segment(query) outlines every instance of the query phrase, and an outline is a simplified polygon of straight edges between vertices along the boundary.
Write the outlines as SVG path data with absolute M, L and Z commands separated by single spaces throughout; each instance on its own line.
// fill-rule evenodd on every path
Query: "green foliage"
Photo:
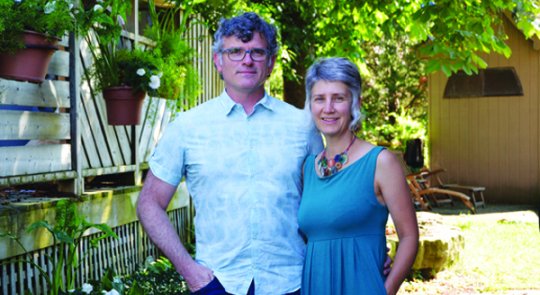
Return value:
M 156 11 L 155 6 L 153 1 L 149 1 L 148 5 L 153 26 L 145 28 L 145 35 L 154 41 L 156 45 L 152 48 L 152 52 L 159 62 L 158 66 L 162 73 L 161 86 L 157 92 L 158 96 L 173 100 L 177 103 L 173 107 L 173 111 L 191 107 L 195 105 L 197 96 L 200 92 L 200 85 L 197 72 L 192 63 L 195 57 L 195 51 L 191 48 L 186 40 L 186 36 L 188 15 L 185 15 L 180 23 L 176 22 L 177 18 L 180 13 L 182 7 L 187 7 L 178 4 L 170 8 L 164 10 Z
M 131 11 L 131 1 L 109 0 L 96 1 L 85 0 L 81 1 L 83 5 L 76 14 L 77 28 L 79 36 L 87 37 L 87 34 L 91 31 L 98 35 L 101 42 L 109 44 L 118 42 L 123 28 L 121 22 L 127 19 L 127 13 Z
M 227 18 L 233 16 L 239 11 L 249 9 L 243 1 L 231 0 L 174 0 L 182 9 L 188 17 L 187 22 L 188 23 L 193 20 L 204 25 L 208 28 L 211 35 L 217 30 L 219 21 L 223 18 Z
M 431 72 L 441 71 L 447 75 L 462 70 L 470 74 L 488 65 L 479 55 L 486 53 L 498 53 L 508 57 L 511 53 L 505 41 L 507 37 L 502 20 L 508 15 L 527 38 L 534 36 L 540 37 L 540 32 L 536 16 L 540 14 L 540 4 L 538 0 L 479 1 L 473 0 L 456 1 L 452 0 L 432 1 L 418 0 L 381 1 L 337 0 L 327 1 L 305 0 L 244 0 L 231 5 L 231 1 L 221 1 L 214 7 L 215 1 L 201 1 L 207 8 L 200 10 L 211 28 L 217 27 L 217 17 L 205 17 L 205 13 L 215 8 L 227 7 L 229 11 L 224 17 L 234 15 L 243 10 L 255 11 L 278 26 L 281 42 L 280 58 L 284 89 L 283 100 L 302 108 L 305 99 L 303 77 L 308 66 L 317 58 L 323 56 L 343 56 L 354 60 L 363 70 L 364 86 L 363 111 L 366 117 L 361 134 L 370 141 L 388 144 L 394 148 L 403 149 L 403 144 L 413 136 L 424 139 L 427 121 L 426 82 L 419 82 Z M 375 54 L 377 46 L 384 49 L 381 53 Z
M 539 0 L 487 1 L 466 0 L 462 1 L 447 0 L 437 1 L 414 0 L 385 2 L 377 1 L 355 1 L 336 0 L 332 1 L 288 1 L 277 1 L 277 9 L 267 9 L 281 26 L 283 43 L 297 54 L 307 54 L 306 62 L 310 64 L 316 56 L 338 55 L 358 59 L 368 54 L 362 46 L 364 42 L 376 42 L 382 38 L 390 39 L 406 36 L 413 46 L 417 46 L 429 73 L 440 69 L 447 74 L 461 70 L 469 72 L 485 67 L 485 62 L 479 57 L 479 53 L 495 52 L 508 56 L 511 49 L 503 42 L 508 38 L 502 26 L 503 12 L 511 15 L 517 26 L 527 37 L 540 36 L 539 27 L 534 25 L 536 18 L 540 13 Z M 274 5 L 274 1 L 248 1 L 270 6 Z M 300 50 L 298 44 L 307 44 L 314 49 Z M 291 23 L 308 25 L 290 27 Z M 293 14 L 284 16 L 281 11 L 287 11 Z
M 449 0 L 435 1 L 416 0 L 384 1 L 334 0 L 330 1 L 246 0 L 235 5 L 236 10 L 244 8 L 258 12 L 264 17 L 272 20 L 279 27 L 282 47 L 281 56 L 284 84 L 297 89 L 292 96 L 285 92 L 285 100 L 299 107 L 303 106 L 304 97 L 302 93 L 305 70 L 318 56 L 342 56 L 351 58 L 361 64 L 369 53 L 365 43 L 376 43 L 383 39 L 408 38 L 411 47 L 415 48 L 427 74 L 436 71 L 442 71 L 448 75 L 459 70 L 471 73 L 487 66 L 479 54 L 493 52 L 509 56 L 511 49 L 504 43 L 507 36 L 502 26 L 503 12 L 511 15 L 518 28 L 528 37 L 535 35 L 540 36 L 539 26 L 535 23 L 536 16 L 540 14 L 539 0 L 485 1 L 468 0 L 460 1 Z
M 145 263 L 145 266 L 133 274 L 130 275 L 125 278 L 126 284 L 130 285 L 137 284 L 138 288 L 143 291 L 143 294 L 151 295 L 156 294 L 156 295 L 161 294 L 190 294 L 186 284 L 182 279 L 182 278 L 174 268 L 168 259 L 161 257 L 155 260 L 150 256 Z
M 0 0 L 0 52 L 11 52 L 24 47 L 21 34 L 25 30 L 30 30 L 45 34 L 51 38 L 59 38 L 65 35 L 67 32 L 75 29 L 75 20 L 73 16 L 74 11 L 71 8 L 71 2 L 67 0 L 26 0 L 22 1 L 6 0 Z
M 100 55 L 95 59 L 94 66 L 90 75 L 96 78 L 96 90 L 102 90 L 110 87 L 124 85 L 133 87 L 134 91 L 141 90 L 146 92 L 152 95 L 156 95 L 159 83 L 153 84 L 155 78 L 159 81 L 161 73 L 159 67 L 159 62 L 151 52 L 137 49 L 130 50 L 128 49 L 118 49 L 111 47 L 101 46 Z
M 173 295 L 190 294 L 187 284 L 173 267 L 169 260 L 162 256 L 156 260 L 152 257 L 148 257 L 144 265 L 132 274 L 124 276 L 119 275 L 112 269 L 108 268 L 100 280 L 93 280 L 83 284 L 82 286 L 72 290 L 69 294 L 78 295 L 88 294 L 93 295 L 109 294 L 130 295 Z
M 407 115 L 403 115 L 395 113 L 390 113 L 389 115 L 395 117 L 396 123 L 394 124 L 385 123 L 379 126 L 372 126 L 372 129 L 368 129 L 366 122 L 363 122 L 362 138 L 379 145 L 386 146 L 394 150 L 405 151 L 407 141 L 417 138 L 419 138 L 425 141 L 426 135 L 426 131 L 425 122 L 416 121 Z M 380 120 L 380 116 L 375 119 Z
M 508 37 L 503 27 L 504 12 L 511 16 L 518 27 L 528 37 L 535 35 L 540 36 L 540 31 L 532 25 L 540 11 L 537 1 L 524 0 L 504 1 L 455 1 L 445 0 L 434 2 L 424 5 L 413 14 L 412 20 L 417 26 L 423 26 L 426 30 L 423 35 L 418 35 L 418 49 L 420 54 L 426 58 L 426 69 L 431 72 L 440 70 L 448 76 L 452 73 L 462 70 L 470 74 L 488 65 L 478 54 L 494 52 L 501 54 L 507 58 L 512 54 L 505 41 Z
M 79 267 L 79 258 L 77 254 L 77 248 L 84 233 L 90 229 L 94 228 L 103 233 L 90 241 L 92 246 L 96 247 L 99 240 L 110 237 L 117 238 L 117 236 L 107 224 L 96 224 L 88 222 L 77 210 L 77 206 L 72 200 L 62 199 L 56 204 L 55 211 L 55 223 L 51 224 L 45 220 L 38 221 L 32 224 L 27 228 L 27 232 L 31 232 L 42 228 L 48 231 L 53 239 L 53 244 L 59 252 L 55 255 L 45 254 L 46 258 L 54 265 L 53 273 L 49 273 L 31 259 L 25 261 L 39 270 L 39 275 L 45 280 L 50 295 L 63 294 L 69 290 L 74 289 L 74 270 Z M 2 233 L 0 237 L 8 237 L 16 241 L 25 252 L 28 252 L 20 241 L 18 237 L 8 233 Z
M 128 86 L 133 87 L 134 91 L 143 91 L 151 95 L 157 95 L 160 87 L 162 72 L 160 67 L 162 63 L 161 56 L 157 56 L 152 50 L 142 50 L 138 48 L 129 48 L 122 43 L 121 35 L 124 21 L 127 13 L 131 8 L 129 1 L 111 0 L 105 0 L 83 8 L 77 15 L 79 26 L 79 33 L 84 35 L 95 63 L 87 74 L 89 78 L 93 78 L 96 90 L 100 91 L 110 87 L 119 86 Z
M 427 95 L 426 90 L 427 78 L 424 74 L 424 68 L 410 44 L 407 38 L 397 36 L 391 39 L 382 38 L 378 42 L 366 43 L 362 46 L 366 50 L 365 66 L 362 71 L 363 81 L 362 111 L 365 116 L 362 126 L 361 135 L 366 140 L 391 147 L 392 149 L 404 151 L 406 142 L 411 139 L 419 138 L 425 141 L 426 135 L 427 113 Z
M 86 7 L 84 11 L 77 15 L 81 27 L 80 32 L 86 38 L 95 62 L 89 77 L 96 78 L 98 91 L 113 86 L 127 85 L 147 92 L 152 96 L 156 96 L 174 101 L 170 106 L 176 111 L 194 106 L 200 91 L 200 85 L 197 72 L 193 65 L 195 53 L 186 40 L 186 32 L 192 19 L 193 7 L 202 1 L 169 1 L 172 6 L 161 10 L 156 10 L 154 1 L 147 1 L 151 19 L 151 25 L 143 29 L 146 37 L 150 38 L 153 42 L 152 46 L 143 50 L 127 46 L 121 42 L 122 24 L 117 21 L 126 19 L 126 13 L 130 11 L 129 1 L 111 0 L 106 0 L 93 6 Z M 145 76 L 135 75 L 140 69 L 144 69 Z M 179 17 L 182 11 L 182 18 Z

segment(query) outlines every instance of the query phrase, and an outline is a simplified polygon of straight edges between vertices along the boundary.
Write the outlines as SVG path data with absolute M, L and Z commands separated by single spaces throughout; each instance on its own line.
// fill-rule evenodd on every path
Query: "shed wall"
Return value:
M 486 201 L 497 203 L 513 203 L 532 204 L 540 202 L 539 189 L 540 120 L 539 87 L 540 51 L 533 49 L 533 42 L 526 39 L 510 22 L 505 22 L 509 38 L 506 43 L 512 48 L 512 55 L 508 60 L 503 56 L 494 54 L 483 56 L 490 67 L 514 67 L 521 81 L 523 88 L 524 96 L 486 97 L 476 97 L 447 99 L 443 98 L 444 91 L 448 78 L 442 73 L 433 74 L 430 78 L 429 87 L 429 112 L 430 164 L 431 168 L 443 168 L 447 170 L 445 177 L 447 182 L 482 186 L 486 187 Z

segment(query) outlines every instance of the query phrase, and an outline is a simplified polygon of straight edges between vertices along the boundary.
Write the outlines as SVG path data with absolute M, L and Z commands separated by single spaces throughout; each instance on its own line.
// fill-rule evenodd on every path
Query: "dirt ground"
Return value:
M 470 284 L 470 279 L 461 278 L 455 274 L 443 269 L 434 279 L 419 283 L 415 282 L 407 287 L 407 291 L 404 290 L 404 286 L 402 286 L 398 295 L 447 295 L 462 294 L 467 295 L 471 294 L 524 295 L 540 295 L 540 278 L 538 278 L 539 284 L 538 289 L 532 290 L 521 290 L 503 291 L 496 293 L 480 293 L 476 290 L 475 286 Z M 470 215 L 467 217 L 476 220 L 492 220 L 495 222 L 502 220 L 521 222 L 528 222 L 539 223 L 539 217 L 532 206 L 516 205 L 489 205 L 484 208 L 479 208 L 476 215 Z M 453 207 L 444 207 L 434 208 L 434 212 L 438 213 L 445 217 L 451 218 L 460 214 L 467 214 L 467 209 L 459 206 Z

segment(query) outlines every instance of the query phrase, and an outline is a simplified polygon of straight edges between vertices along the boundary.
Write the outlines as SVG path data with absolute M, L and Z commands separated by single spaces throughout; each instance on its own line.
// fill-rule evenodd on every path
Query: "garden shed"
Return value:
M 510 59 L 496 54 L 482 55 L 487 64 L 487 69 L 481 71 L 476 75 L 468 76 L 463 73 L 454 74 L 450 78 L 439 72 L 431 75 L 429 81 L 429 136 L 430 165 L 432 169 L 445 168 L 446 182 L 486 187 L 485 196 L 487 203 L 530 204 L 540 204 L 540 43 L 538 39 L 527 40 L 521 32 L 514 26 L 509 17 L 505 17 L 504 24 L 509 37 L 507 43 L 512 51 Z

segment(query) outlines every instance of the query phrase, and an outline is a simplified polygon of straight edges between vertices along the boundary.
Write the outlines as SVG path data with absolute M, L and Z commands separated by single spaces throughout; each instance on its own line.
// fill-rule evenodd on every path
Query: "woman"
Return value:
M 389 151 L 357 138 L 354 133 L 360 125 L 360 103 L 361 79 L 357 67 L 346 58 L 327 58 L 318 60 L 308 70 L 306 78 L 306 109 L 310 111 L 313 121 L 326 140 L 326 148 L 319 154 L 308 157 L 304 165 L 304 189 L 298 214 L 301 231 L 306 235 L 308 243 L 301 290 L 303 294 L 396 294 L 414 261 L 418 244 L 418 229 L 416 216 L 399 160 Z M 385 229 L 389 212 L 395 225 L 400 241 L 391 271 L 386 278 L 383 274 L 383 264 L 386 257 L 386 244 Z

